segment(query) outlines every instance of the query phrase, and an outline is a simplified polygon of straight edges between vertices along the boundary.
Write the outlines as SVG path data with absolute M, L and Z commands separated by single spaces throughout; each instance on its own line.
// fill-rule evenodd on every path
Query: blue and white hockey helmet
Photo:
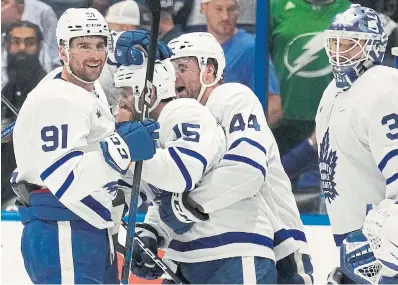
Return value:
M 123 105 L 128 109 L 135 108 L 135 111 L 139 114 L 142 112 L 139 108 L 139 99 L 142 94 L 145 87 L 146 71 L 146 62 L 142 65 L 120 66 L 114 76 L 114 86 L 111 87 L 109 98 L 112 102 L 119 106 Z M 175 74 L 175 70 L 169 59 L 155 62 L 153 84 L 153 89 L 150 95 L 145 97 L 146 105 L 148 108 L 148 113 L 154 110 L 162 100 L 164 100 L 176 98 L 175 87 L 175 82 L 176 78 Z
M 348 89 L 355 80 L 364 72 L 373 66 L 381 63 L 385 53 L 388 37 L 384 30 L 380 17 L 373 9 L 362 6 L 358 4 L 352 4 L 347 10 L 335 16 L 330 26 L 325 32 L 325 47 L 329 60 L 332 65 L 337 87 L 345 89 Z

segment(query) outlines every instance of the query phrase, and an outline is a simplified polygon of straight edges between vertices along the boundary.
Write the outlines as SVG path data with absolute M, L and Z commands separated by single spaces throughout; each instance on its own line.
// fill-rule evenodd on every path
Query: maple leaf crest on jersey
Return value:
M 326 131 L 324 136 L 320 145 L 319 160 L 319 165 L 321 176 L 321 185 L 324 192 L 325 197 L 329 203 L 335 200 L 336 196 L 340 195 L 336 190 L 336 184 L 334 181 L 335 170 L 336 164 L 338 158 L 336 154 L 336 151 L 332 151 L 329 147 L 329 127 Z

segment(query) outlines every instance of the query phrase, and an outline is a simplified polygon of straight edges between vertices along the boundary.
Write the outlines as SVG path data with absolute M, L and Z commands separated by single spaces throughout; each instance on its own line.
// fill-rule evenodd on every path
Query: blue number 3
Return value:
M 381 121 L 382 125 L 388 125 L 390 131 L 397 130 L 398 130 L 398 116 L 396 113 L 392 113 L 383 117 Z M 388 138 L 391 140 L 393 140 L 398 139 L 398 131 L 394 131 L 396 132 L 390 132 L 386 134 L 387 138 Z
M 199 129 L 201 125 L 197 124 L 182 123 L 181 125 L 182 129 L 182 134 L 181 132 L 178 125 L 175 125 L 173 129 L 176 135 L 176 139 L 178 139 L 184 136 L 183 139 L 184 140 L 186 141 L 199 142 L 200 136 L 200 135 L 197 131 L 191 130 L 194 129 Z
M 61 125 L 61 135 L 57 126 L 47 126 L 42 128 L 41 133 L 41 138 L 44 143 L 42 146 L 42 150 L 45 152 L 48 152 L 56 150 L 59 146 L 59 142 L 61 141 L 61 148 L 65 149 L 67 146 L 68 124 L 65 124 Z

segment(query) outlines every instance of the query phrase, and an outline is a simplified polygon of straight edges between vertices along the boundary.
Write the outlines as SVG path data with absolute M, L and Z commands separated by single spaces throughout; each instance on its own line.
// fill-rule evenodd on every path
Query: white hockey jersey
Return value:
M 349 233 L 362 227 L 366 213 L 366 204 L 378 204 L 384 199 L 397 199 L 398 188 L 398 70 L 389 67 L 377 66 L 367 71 L 345 92 L 337 88 L 334 81 L 330 83 L 324 93 L 319 106 L 316 118 L 316 132 L 319 154 L 319 165 L 324 193 L 327 204 L 327 208 L 336 244 L 340 245 L 342 241 Z
M 190 196 L 204 207 L 206 211 L 212 212 L 232 203 L 255 195 L 259 200 L 263 210 L 272 225 L 273 231 L 273 243 L 276 261 L 298 250 L 302 253 L 309 253 L 303 226 L 291 187 L 290 181 L 284 170 L 280 159 L 279 150 L 274 137 L 268 126 L 261 103 L 252 91 L 244 85 L 236 83 L 226 83 L 216 88 L 210 96 L 206 104 L 225 129 L 227 136 L 228 151 L 220 165 L 210 173 L 211 181 L 210 188 L 215 189 L 214 197 L 219 194 L 217 199 L 209 199 L 206 203 L 206 196 L 201 197 L 201 193 L 205 192 L 195 190 Z M 245 207 L 241 206 L 241 211 L 245 211 Z
M 116 192 L 117 181 L 120 175 L 105 162 L 99 142 L 114 132 L 115 123 L 106 98 L 102 91 L 89 92 L 78 86 L 60 79 L 60 72 L 54 78 L 55 70 L 41 81 L 37 87 L 29 94 L 20 111 L 14 130 L 14 147 L 17 169 L 12 178 L 12 182 L 19 182 L 24 180 L 50 190 L 61 203 L 79 217 L 94 226 L 101 229 L 113 226 L 110 211 Z M 100 88 L 99 84 L 95 84 L 96 88 Z

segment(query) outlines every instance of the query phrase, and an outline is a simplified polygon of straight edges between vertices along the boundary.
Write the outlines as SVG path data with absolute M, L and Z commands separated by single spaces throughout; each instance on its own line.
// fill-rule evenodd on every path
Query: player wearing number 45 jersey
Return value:
M 397 227 L 398 203 L 398 70 L 381 66 L 387 42 L 387 37 L 379 17 L 374 10 L 358 5 L 352 5 L 349 9 L 335 17 L 325 35 L 326 51 L 333 67 L 334 79 L 324 92 L 316 117 L 316 132 L 319 154 L 319 167 L 329 215 L 336 245 L 342 247 L 341 265 L 342 275 L 338 268 L 330 276 L 330 282 L 367 283 L 382 284 L 398 282 L 398 232 Z M 375 255 L 370 253 L 369 244 Z M 362 230 L 365 237 L 357 230 Z
M 46 283 L 53 284 L 68 283 L 101 284 L 118 283 L 117 276 L 112 270 L 115 264 L 111 237 L 108 232 L 118 220 L 112 220 L 111 213 L 112 202 L 117 195 L 117 180 L 126 172 L 133 161 L 149 159 L 155 154 L 155 144 L 154 139 L 158 139 L 158 124 L 152 121 L 126 123 L 115 130 L 115 122 L 106 98 L 101 89 L 94 81 L 99 77 L 108 55 L 107 45 L 110 35 L 107 24 L 102 16 L 96 9 L 69 9 L 61 16 L 57 25 L 57 39 L 63 66 L 59 73 L 53 73 L 46 78 L 30 93 L 20 111 L 15 127 L 14 136 L 14 146 L 17 168 L 11 179 L 15 191 L 18 195 L 20 204 L 19 211 L 24 228 L 21 246 L 25 267 L 33 283 L 39 284 Z

